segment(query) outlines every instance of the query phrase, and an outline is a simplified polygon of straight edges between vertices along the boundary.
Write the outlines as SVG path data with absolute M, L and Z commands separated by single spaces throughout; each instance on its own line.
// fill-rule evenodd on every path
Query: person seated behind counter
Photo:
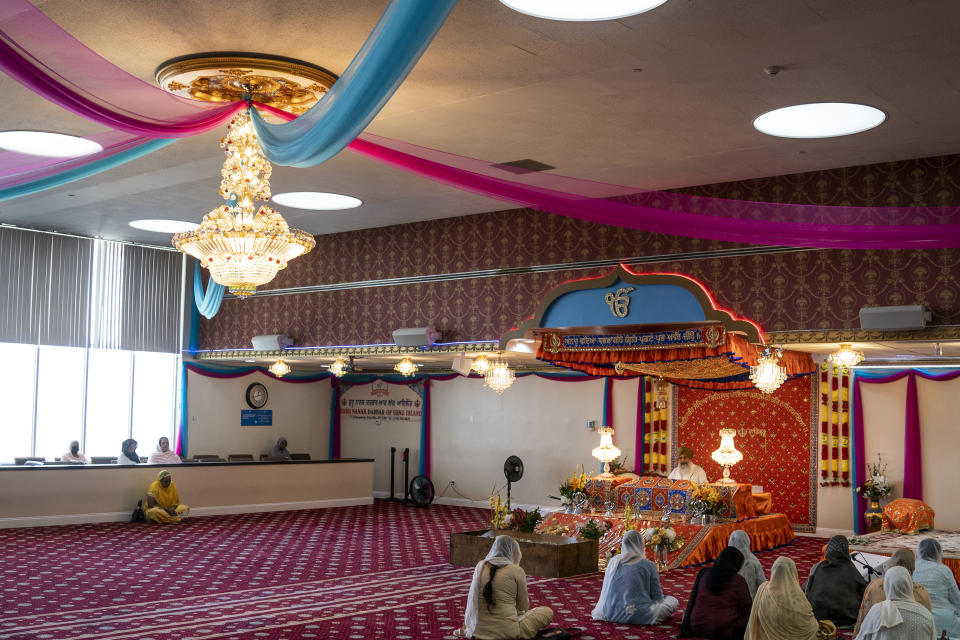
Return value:
M 280 437 L 277 442 L 267 455 L 267 460 L 291 460 L 291 455 L 287 448 L 287 441 L 285 437 Z
M 161 437 L 158 442 L 157 450 L 151 453 L 148 460 L 149 464 L 180 464 L 182 461 L 177 454 L 170 450 L 169 445 L 169 439 L 166 437 Z
M 706 474 L 703 468 L 693 463 L 694 451 L 689 447 L 685 446 L 678 449 L 678 464 L 667 477 L 672 480 L 687 480 L 696 484 L 704 484 L 708 482 Z
M 80 446 L 78 441 L 75 440 L 70 443 L 68 452 L 64 453 L 61 457 L 61 461 L 66 462 L 87 464 L 88 460 L 80 451 Z
M 121 452 L 117 459 L 116 465 L 129 465 L 140 464 L 140 460 L 136 451 L 137 441 L 131 438 L 123 441 L 121 448 Z
M 180 503 L 177 487 L 173 482 L 170 472 L 163 470 L 158 473 L 157 479 L 150 484 L 147 490 L 147 508 L 145 512 L 145 518 L 147 522 L 164 524 L 181 522 L 183 518 L 189 513 L 189 507 Z

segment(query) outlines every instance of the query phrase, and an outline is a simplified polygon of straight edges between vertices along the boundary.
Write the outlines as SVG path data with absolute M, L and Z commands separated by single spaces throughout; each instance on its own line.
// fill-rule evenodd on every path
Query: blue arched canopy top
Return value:
M 741 334 L 751 343 L 763 343 L 759 327 L 750 321 L 736 318 L 730 312 L 717 308 L 711 296 L 701 284 L 683 275 L 655 273 L 637 275 L 622 264 L 604 276 L 565 283 L 552 290 L 543 298 L 534 316 L 524 322 L 516 329 L 506 333 L 501 339 L 502 348 L 512 339 L 531 337 L 542 329 L 574 328 L 657 327 L 678 327 L 696 324 L 721 324 L 726 332 Z

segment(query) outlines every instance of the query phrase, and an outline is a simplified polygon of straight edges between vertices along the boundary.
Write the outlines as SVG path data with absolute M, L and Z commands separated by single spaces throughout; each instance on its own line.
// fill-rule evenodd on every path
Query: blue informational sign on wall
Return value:
M 241 426 L 272 426 L 272 410 L 241 410 Z

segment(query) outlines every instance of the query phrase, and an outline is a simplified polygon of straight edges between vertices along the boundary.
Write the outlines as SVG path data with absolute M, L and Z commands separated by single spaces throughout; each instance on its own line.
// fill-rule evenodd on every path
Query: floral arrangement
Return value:
M 548 496 L 553 499 L 557 499 L 564 505 L 572 504 L 573 495 L 577 492 L 582 492 L 585 487 L 587 481 L 587 477 L 586 473 L 582 471 L 578 474 L 575 469 L 575 474 L 560 485 L 559 490 L 560 496 Z
M 582 526 L 577 533 L 577 537 L 589 540 L 599 539 L 609 531 L 613 525 L 608 521 L 604 521 L 604 526 L 602 529 L 592 517 L 587 524 Z
M 715 515 L 720 511 L 720 498 L 719 494 L 715 488 L 706 484 L 698 485 L 694 484 L 690 496 L 690 505 L 697 513 Z
M 544 528 L 540 533 L 548 535 L 570 536 L 570 527 L 565 525 L 558 524 L 554 524 Z
M 533 533 L 539 524 L 542 522 L 543 518 L 538 507 L 531 511 L 527 512 L 520 508 L 514 509 L 510 520 L 511 526 L 521 532 Z
M 886 482 L 885 473 L 888 464 L 883 463 L 878 453 L 877 463 L 867 464 L 867 478 L 863 484 L 855 490 L 871 500 L 877 500 L 890 494 L 893 488 Z
M 683 538 L 679 537 L 669 521 L 661 521 L 660 525 L 648 528 L 643 533 L 644 539 L 655 551 L 664 550 L 671 552 L 681 549 L 686 542 Z
M 493 491 L 490 496 L 491 514 L 491 523 L 494 529 L 505 529 L 509 527 L 512 517 L 508 505 L 502 501 L 499 491 Z

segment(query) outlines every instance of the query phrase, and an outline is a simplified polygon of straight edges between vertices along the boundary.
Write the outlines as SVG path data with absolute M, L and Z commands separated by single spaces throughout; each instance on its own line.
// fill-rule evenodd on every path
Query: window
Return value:
M 36 346 L 30 345 L 0 343 L 0 362 L 5 363 L 0 369 L 0 387 L 3 391 L 4 401 L 4 410 L 3 428 L 0 428 L 0 462 L 12 462 L 15 457 L 29 456 L 31 452 L 34 417 L 33 413 L 35 389 L 36 355 Z
M 87 382 L 86 415 L 86 456 L 118 456 L 123 441 L 129 437 L 131 382 L 131 353 L 126 351 L 99 349 L 90 349 Z
M 67 451 L 70 440 L 82 440 L 83 424 L 84 385 L 86 362 L 86 349 L 70 347 L 40 346 L 37 375 L 36 418 L 36 444 L 35 455 L 52 460 Z
M 134 381 L 132 411 L 132 437 L 139 442 L 138 452 L 145 457 L 156 448 L 159 438 L 165 436 L 170 439 L 171 449 L 175 448 L 174 428 L 179 367 L 177 354 L 146 352 L 135 352 L 134 357 Z

